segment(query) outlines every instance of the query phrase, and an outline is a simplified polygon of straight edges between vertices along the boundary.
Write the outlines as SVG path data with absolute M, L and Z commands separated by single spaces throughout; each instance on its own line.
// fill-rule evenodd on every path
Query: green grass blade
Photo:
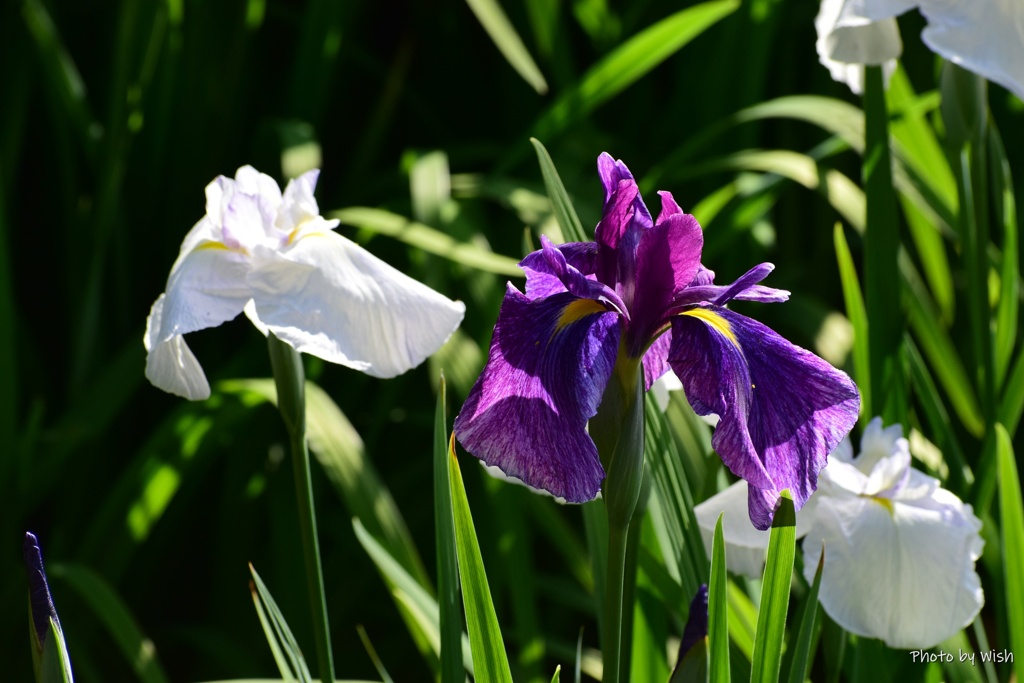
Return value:
M 546 93 L 548 89 L 545 79 L 510 21 L 497 0 L 465 0 L 493 41 L 508 62 L 530 86 L 540 94 Z
M 560 683 L 560 678 L 561 666 L 558 664 L 551 680 L 551 683 Z
M 390 676 L 364 628 L 361 624 L 356 626 L 358 634 L 366 652 L 382 680 L 382 683 L 393 683 L 392 677 Z
M 907 259 L 901 259 L 900 269 L 906 283 L 909 324 L 910 328 L 921 347 L 923 353 L 930 363 L 937 379 L 945 391 L 946 395 L 962 424 L 973 436 L 980 437 L 984 430 L 984 423 L 974 391 L 960 357 L 948 333 L 941 325 L 938 314 L 922 281 Z
M 410 574 L 424 587 L 429 588 L 432 584 L 403 518 L 390 492 L 378 475 L 359 435 L 341 410 L 325 391 L 315 383 L 306 381 L 307 436 L 310 449 L 338 492 L 350 515 L 359 518 L 365 527 Z M 232 380 L 219 383 L 216 390 L 242 395 L 248 401 L 276 401 L 276 391 L 272 380 Z
M 273 624 L 263 604 L 260 592 L 257 590 L 255 582 L 251 582 L 250 589 L 252 598 L 256 612 L 272 655 L 279 672 L 285 681 L 295 681 L 295 676 L 291 664 L 287 658 L 278 637 Z
M 535 138 L 529 138 L 535 149 L 547 192 L 553 207 L 554 213 L 564 235 L 568 241 L 577 242 L 589 241 L 590 239 L 584 230 L 572 203 L 550 156 L 543 144 Z
M 996 382 L 1002 383 L 1010 364 L 1016 341 L 1020 303 L 1019 294 L 1019 276 L 1018 231 L 1013 181 L 1008 160 L 1000 137 L 996 128 L 990 125 L 989 132 L 990 149 L 993 166 L 993 186 L 1000 195 L 995 198 L 1003 229 L 1002 260 L 1000 271 L 1000 291 L 996 317 L 994 349 Z
M 811 588 L 804 602 L 804 613 L 796 640 L 796 645 L 790 667 L 789 683 L 804 683 L 807 679 L 810 668 L 816 617 L 818 612 L 818 597 L 823 570 L 824 558 L 824 549 L 822 550 Z
M 576 85 L 561 96 L 532 128 L 536 138 L 549 140 L 633 84 L 715 23 L 732 13 L 741 5 L 737 0 L 713 0 L 678 12 L 643 30 L 615 49 L 588 71 Z
M 65 642 L 61 631 L 53 617 L 49 617 L 49 632 L 40 655 L 39 668 L 37 672 L 37 683 L 72 683 L 73 679 Z
M 1011 435 L 1015 434 L 1022 414 L 1024 410 L 1024 353 L 1017 356 L 1017 359 L 1005 384 L 1004 392 L 999 411 L 999 422 L 1003 424 Z
M 438 603 L 388 551 L 385 547 L 370 534 L 359 519 L 355 518 L 352 523 L 357 539 L 375 564 L 397 604 L 405 611 L 406 623 L 411 632 L 415 629 L 414 638 L 421 636 L 428 643 L 435 654 L 440 655 L 441 639 L 439 624 L 440 614 Z M 468 642 L 464 635 L 462 639 L 463 660 L 466 671 L 472 674 L 475 669 Z
M 160 663 L 153 642 L 143 633 L 131 612 L 109 583 L 102 577 L 86 567 L 73 564 L 58 564 L 50 568 L 50 576 L 66 583 L 75 590 L 86 604 L 90 607 L 98 622 L 102 624 L 110 634 L 131 670 L 142 683 L 165 683 L 169 680 Z
M 411 221 L 404 217 L 384 210 L 364 207 L 352 207 L 328 213 L 327 218 L 339 220 L 342 224 L 349 225 L 394 238 L 411 246 L 475 269 L 506 276 L 522 277 L 523 273 L 515 259 L 488 251 L 475 244 L 459 241 L 434 228 Z
M 795 553 L 795 512 L 791 495 L 786 489 L 780 496 L 780 503 L 775 515 L 771 531 L 752 660 L 751 683 L 775 683 L 779 677 L 783 644 Z
M 1024 602 L 1024 503 L 1022 497 L 1020 481 L 1010 436 L 998 422 L 995 427 L 997 442 L 997 454 L 999 474 L 999 488 L 1004 578 L 1004 585 L 1006 593 L 1006 613 L 1009 624 L 1011 651 L 1017 653 L 1024 652 L 1024 611 L 1020 610 Z M 1024 657 L 1017 655 L 1014 664 L 1017 680 L 1024 680 Z
M 869 323 L 857 274 L 842 226 L 837 223 L 834 229 L 834 242 L 846 311 L 854 331 L 853 354 L 854 376 L 861 395 L 861 416 L 862 420 L 871 418 L 874 414 L 872 410 L 870 361 L 868 329 Z
M 445 379 L 441 374 L 435 415 L 433 464 L 434 474 L 434 513 L 436 540 L 440 637 L 441 681 L 445 683 L 462 682 L 465 677 L 463 668 L 461 644 L 462 627 L 459 578 L 454 522 L 448 464 L 448 443 L 445 406 L 446 396 Z
M 892 174 L 892 163 L 889 145 L 888 118 L 881 67 L 869 66 L 865 68 L 864 106 L 865 110 L 865 152 L 863 164 L 863 177 L 866 201 L 866 229 L 864 243 L 865 303 L 871 322 L 869 330 L 870 382 L 876 398 L 874 412 L 883 415 L 889 423 L 904 421 L 906 407 L 889 402 L 888 398 L 899 394 L 889 388 L 897 382 L 897 354 L 905 322 L 900 309 L 901 301 L 893 292 L 892 275 L 897 272 L 900 236 Z
M 254 567 L 250 564 L 254 602 L 257 604 L 257 612 L 282 676 L 287 680 L 293 676 L 302 683 L 306 683 L 312 679 L 300 647 L 276 602 Z M 265 620 L 269 621 L 270 628 L 268 632 Z M 283 663 L 288 668 L 281 668 Z
M 731 682 L 729 651 L 727 580 L 726 565 L 726 551 L 723 530 L 723 514 L 719 515 L 714 533 L 712 549 L 711 569 L 708 598 L 708 635 L 710 656 L 709 665 L 709 683 L 727 683 Z
M 454 517 L 459 570 L 469 636 L 477 678 L 482 681 L 506 682 L 511 683 L 512 679 L 500 629 L 495 612 L 461 474 L 455 453 L 453 437 L 449 445 L 449 471 Z

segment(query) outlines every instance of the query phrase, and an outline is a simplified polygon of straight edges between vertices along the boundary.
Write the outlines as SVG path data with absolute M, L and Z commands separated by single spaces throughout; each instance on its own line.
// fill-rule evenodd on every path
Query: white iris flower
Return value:
M 850 633 L 883 640 L 890 647 L 911 649 L 932 647 L 971 623 L 985 602 L 975 564 L 982 551 L 981 523 L 968 505 L 940 486 L 939 481 L 911 468 L 909 447 L 899 424 L 882 429 L 880 417 L 871 420 L 862 437 L 860 455 L 854 458 L 849 440 L 842 442 L 820 474 L 817 491 L 797 515 L 797 536 L 804 535 L 804 576 L 812 582 L 824 544 L 825 556 L 819 599 L 829 616 Z M 694 508 L 708 549 L 718 516 L 724 510 L 723 526 L 729 570 L 757 578 L 761 574 L 770 533 L 754 529 L 748 520 L 746 483 L 741 481 Z
M 1019 97 L 1024 98 L 1024 3 L 1019 0 L 823 0 L 815 22 L 818 38 L 816 46 L 820 62 L 830 70 L 833 79 L 847 83 L 856 94 L 862 91 L 863 65 L 883 65 L 887 75 L 895 68 L 895 59 L 903 52 L 895 17 L 917 6 L 928 23 L 921 37 L 929 48 L 951 62 L 1005 87 Z
M 274 179 L 246 165 L 238 170 L 234 180 L 221 176 L 206 186 L 206 215 L 187 233 L 164 290 L 151 308 L 144 340 L 147 355 L 146 376 L 157 388 L 194 400 L 208 398 L 211 390 L 202 369 L 181 335 L 222 324 L 244 312 L 263 334 L 271 332 L 300 351 L 379 377 L 393 377 L 415 367 L 442 345 L 461 322 L 466 308 L 398 271 L 333 230 L 339 222 L 322 218 L 313 194 L 319 171 L 315 169 L 289 182 L 283 194 Z

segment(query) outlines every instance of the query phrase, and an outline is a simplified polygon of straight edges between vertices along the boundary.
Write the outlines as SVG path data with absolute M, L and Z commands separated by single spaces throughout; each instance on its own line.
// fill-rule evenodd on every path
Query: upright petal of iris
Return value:
M 264 334 L 271 332 L 300 351 L 380 377 L 392 377 L 414 367 L 441 346 L 463 319 L 464 304 L 452 301 L 403 274 L 332 230 L 339 223 L 322 218 L 313 194 L 319 171 L 313 170 L 289 182 L 283 194 L 274 180 L 248 166 L 240 168 L 233 180 L 220 176 L 206 187 L 206 213 L 185 238 L 165 289 L 151 309 L 144 341 L 148 353 L 146 375 L 157 387 L 190 399 L 206 399 L 211 391 L 201 367 L 181 336 L 231 320 L 243 311 Z

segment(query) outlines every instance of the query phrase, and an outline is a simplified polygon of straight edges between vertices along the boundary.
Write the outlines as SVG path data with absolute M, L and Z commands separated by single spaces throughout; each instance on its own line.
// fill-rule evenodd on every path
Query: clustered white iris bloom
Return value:
M 797 536 L 803 536 L 804 576 L 812 582 L 824 544 L 825 556 L 819 599 L 826 612 L 837 624 L 854 634 L 883 640 L 890 648 L 931 648 L 971 623 L 985 602 L 975 564 L 982 551 L 981 524 L 969 505 L 941 487 L 939 481 L 912 468 L 909 447 L 899 424 L 882 429 L 881 418 L 874 418 L 863 432 L 860 454 L 854 459 L 848 438 L 841 443 L 819 475 L 818 489 L 797 516 Z M 708 549 L 719 514 L 724 511 L 723 525 L 728 569 L 753 577 L 761 575 L 770 533 L 754 529 L 748 518 L 746 482 L 741 481 L 694 508 Z
M 147 354 L 146 376 L 156 387 L 192 400 L 206 399 L 211 393 L 205 374 L 181 335 L 222 324 L 243 312 L 264 335 L 270 332 L 302 352 L 379 377 L 393 377 L 415 367 L 444 343 L 461 322 L 466 308 L 398 271 L 333 230 L 339 222 L 322 218 L 313 194 L 319 171 L 314 169 L 289 182 L 283 194 L 271 177 L 244 165 L 232 180 L 221 175 L 206 187 L 206 214 L 186 235 L 163 292 L 152 306 L 144 339 Z
M 863 90 L 863 65 L 882 66 L 887 79 L 895 67 L 895 61 L 902 51 L 902 43 L 895 18 L 916 6 L 928 22 L 921 38 L 929 48 L 951 62 L 1005 87 L 1019 97 L 1024 99 L 1024 3 L 1019 0 L 823 0 L 815 22 L 818 38 L 816 46 L 820 62 L 829 69 L 834 80 L 847 83 L 856 94 Z

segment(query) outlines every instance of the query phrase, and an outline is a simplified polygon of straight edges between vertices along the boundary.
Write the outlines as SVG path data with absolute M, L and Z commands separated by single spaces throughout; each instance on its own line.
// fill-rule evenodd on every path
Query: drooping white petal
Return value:
M 855 3 L 842 0 L 822 0 L 819 13 L 815 20 L 817 35 L 816 48 L 820 63 L 828 68 L 833 79 L 847 84 L 855 94 L 863 93 L 864 64 L 881 65 L 886 85 L 896 67 L 896 60 L 902 52 L 902 44 L 894 15 L 874 21 Z
M 804 541 L 804 574 L 811 581 L 824 543 L 825 561 L 819 599 L 830 617 L 851 633 L 881 639 L 893 648 L 926 648 L 935 645 L 972 622 L 984 601 L 974 564 L 981 551 L 980 523 L 968 507 L 947 491 L 936 489 L 930 497 L 910 501 L 879 499 L 842 492 L 819 497 L 813 528 Z
M 728 571 L 754 578 L 761 578 L 771 531 L 762 531 L 755 528 L 750 520 L 748 509 L 748 483 L 744 480 L 740 480 L 693 508 L 709 558 L 711 554 L 714 530 L 719 515 L 723 513 L 723 536 L 726 543 L 726 563 Z M 814 518 L 817 495 L 813 495 L 796 515 L 798 538 L 808 533 Z
M 380 377 L 393 377 L 415 367 L 442 345 L 461 322 L 465 308 L 461 302 L 454 302 L 400 272 L 340 235 L 326 230 L 304 234 L 288 248 L 280 251 L 259 247 L 254 252 L 253 270 L 248 275 L 259 320 L 278 336 L 300 351 Z
M 1024 4 L 1019 0 L 920 0 L 920 10 L 929 23 L 922 35 L 923 40 L 932 50 L 964 68 L 1005 87 L 1024 100 Z
M 246 282 L 246 273 L 249 267 L 247 256 L 215 242 L 202 242 L 177 263 L 168 280 L 160 326 L 154 329 L 153 345 L 167 341 L 173 336 L 217 326 L 237 316 L 251 297 L 251 291 Z
M 155 341 L 156 331 L 160 328 L 164 309 L 165 295 L 161 294 L 153 305 L 149 316 L 143 341 L 147 352 L 145 375 L 153 385 L 165 391 L 192 400 L 204 400 L 210 396 L 210 388 L 202 368 L 180 335 L 175 335 L 164 341 Z

